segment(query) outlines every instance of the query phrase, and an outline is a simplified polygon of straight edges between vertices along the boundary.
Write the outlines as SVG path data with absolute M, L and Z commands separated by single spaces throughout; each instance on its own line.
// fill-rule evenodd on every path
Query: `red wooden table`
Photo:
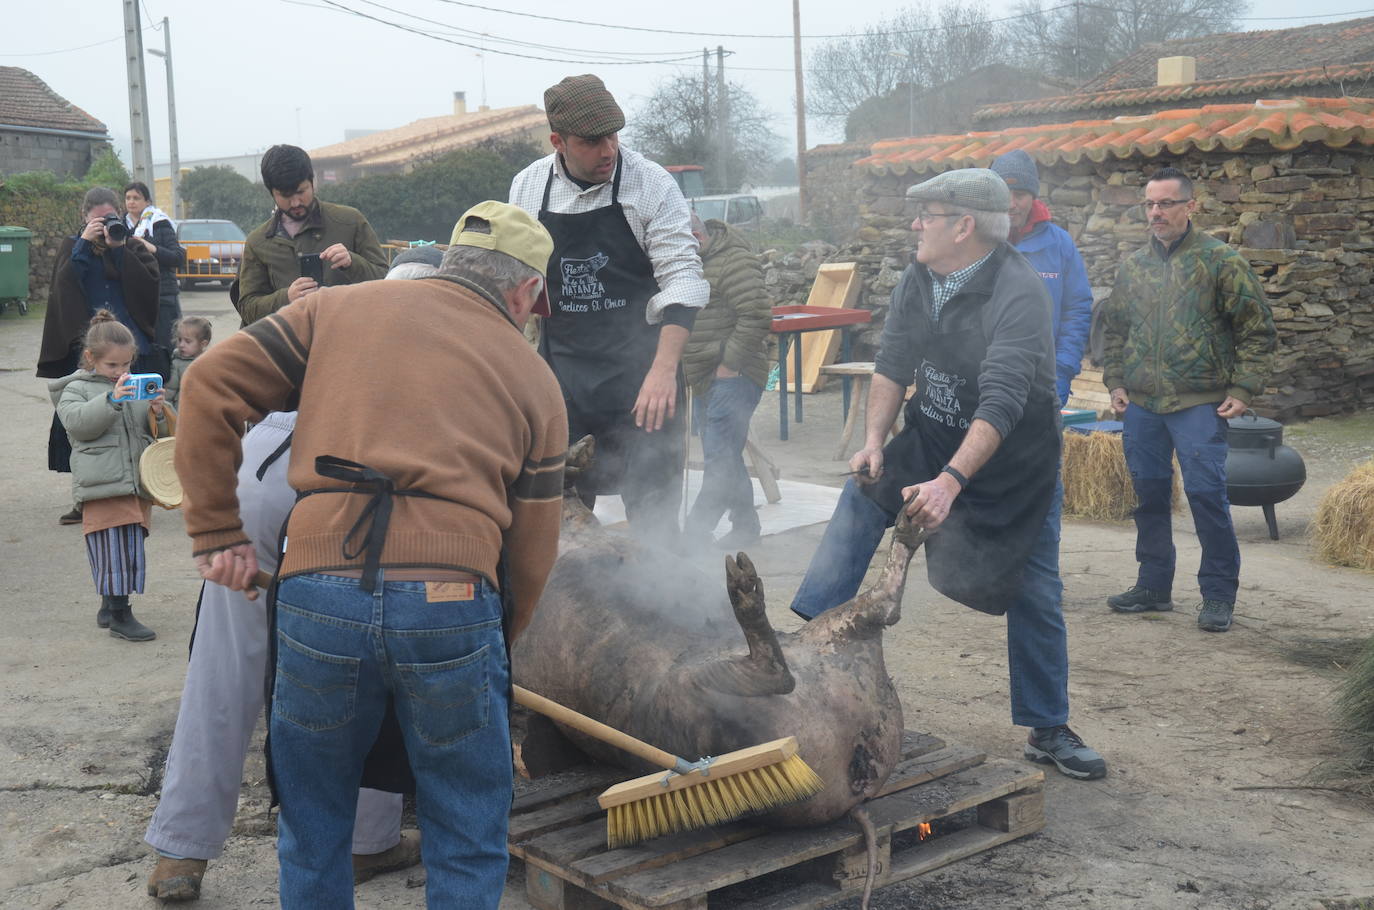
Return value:
M 803 423 L 803 404 L 801 385 L 802 363 L 801 337 L 804 332 L 837 329 L 841 331 L 841 357 L 843 362 L 849 362 L 851 354 L 851 331 L 854 326 L 869 323 L 872 317 L 871 311 L 849 308 L 802 306 L 778 306 L 772 308 L 771 330 L 779 338 L 779 386 L 780 440 L 788 440 L 788 421 L 786 395 L 788 380 L 787 352 L 790 342 L 793 348 L 796 380 L 794 384 L 795 396 L 795 422 Z M 846 376 L 843 380 L 843 407 L 846 417 L 850 403 L 850 379 Z

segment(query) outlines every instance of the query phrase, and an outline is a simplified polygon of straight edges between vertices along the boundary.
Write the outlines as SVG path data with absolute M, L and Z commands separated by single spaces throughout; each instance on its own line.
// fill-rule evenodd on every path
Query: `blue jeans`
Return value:
M 1202 555 L 1197 577 L 1202 599 L 1235 603 L 1241 559 L 1229 508 L 1225 470 L 1228 423 L 1216 413 L 1216 404 L 1205 404 L 1166 414 L 1157 414 L 1131 403 L 1123 418 L 1123 448 L 1139 503 L 1134 513 L 1137 530 L 1136 557 L 1140 565 L 1137 584 L 1157 591 L 1172 592 L 1176 556 L 1171 530 L 1172 457 L 1176 452 Z
M 497 908 L 508 862 L 506 835 L 513 785 L 508 709 L 510 675 L 503 639 L 500 596 L 485 584 L 477 584 L 472 600 L 429 602 L 424 582 L 379 582 L 375 594 L 364 593 L 356 579 L 326 575 L 301 575 L 285 579 L 278 594 L 277 671 L 271 718 L 271 759 L 281 805 L 279 824 L 280 897 L 283 910 L 353 908 L 351 842 L 362 764 L 379 731 L 389 697 L 393 699 L 417 787 L 416 797 L 429 908 Z
M 1066 723 L 1069 714 L 1067 634 L 1062 613 L 1062 583 L 1059 576 L 1059 551 L 1062 484 L 1057 482 L 1051 509 L 1039 530 L 1023 572 L 1018 595 L 1006 612 L 1012 722 L 1019 726 L 1048 727 Z M 859 492 L 852 478 L 846 485 L 818 549 L 792 603 L 792 611 L 808 620 L 855 597 L 884 534 L 896 519 Z
M 757 532 L 760 525 L 753 499 L 753 488 L 743 455 L 751 418 L 761 398 L 763 388 L 742 375 L 730 378 L 715 378 L 704 398 L 694 400 L 694 419 L 701 432 L 704 463 L 702 487 L 687 517 L 685 531 L 698 536 L 712 533 L 724 513 L 729 512 L 732 528 Z

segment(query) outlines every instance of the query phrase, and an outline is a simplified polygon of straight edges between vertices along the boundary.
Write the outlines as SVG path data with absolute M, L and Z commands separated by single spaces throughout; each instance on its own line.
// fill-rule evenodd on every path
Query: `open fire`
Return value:
M 919 823 L 917 827 L 919 838 L 922 841 L 932 834 L 932 826 L 928 823 Z

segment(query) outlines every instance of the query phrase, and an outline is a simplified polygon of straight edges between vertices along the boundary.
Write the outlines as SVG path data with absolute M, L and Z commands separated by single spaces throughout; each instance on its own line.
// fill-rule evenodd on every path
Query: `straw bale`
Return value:
M 1089 434 L 1070 432 L 1064 434 L 1063 461 L 1062 466 L 1064 491 L 1063 510 L 1064 516 L 1094 520 L 1122 521 L 1130 518 L 1137 502 L 1130 474 L 1125 461 L 1121 434 L 1096 431 Z M 1177 505 L 1180 493 L 1179 473 L 1175 461 L 1171 508 Z
M 1311 532 L 1316 542 L 1318 555 L 1328 563 L 1365 569 L 1374 569 L 1374 459 L 1358 466 L 1339 483 L 1331 487 L 1323 497 L 1313 518 Z

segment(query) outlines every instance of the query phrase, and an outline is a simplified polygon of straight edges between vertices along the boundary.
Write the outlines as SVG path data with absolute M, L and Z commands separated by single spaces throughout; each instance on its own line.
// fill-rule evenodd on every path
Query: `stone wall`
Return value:
M 0 129 L 0 173 L 12 174 L 33 171 L 49 172 L 61 177 L 79 178 L 85 175 L 95 157 L 108 146 L 108 140 L 13 130 Z
M 860 198 L 866 175 L 852 166 L 854 161 L 868 154 L 868 145 L 863 143 L 842 144 L 819 146 L 806 152 L 805 157 L 807 188 L 807 223 L 815 229 L 816 234 L 832 242 L 855 235 L 860 225 Z
M 1166 164 L 1180 167 L 1195 179 L 1199 204 L 1194 225 L 1231 243 L 1250 261 L 1265 284 L 1279 334 L 1279 354 L 1268 390 L 1254 403 L 1260 413 L 1286 420 L 1374 407 L 1374 150 L 1329 148 L 1312 143 L 1284 153 L 1265 146 L 1242 153 L 1192 153 L 1180 159 L 1087 161 L 1041 168 L 1042 192 L 1058 222 L 1076 238 L 1098 297 L 1111 288 L 1120 259 L 1145 244 L 1147 235 L 1140 202 L 1147 173 Z M 875 310 L 875 322 L 862 339 L 874 344 L 890 291 L 911 255 L 913 206 L 905 198 L 905 189 L 927 175 L 865 176 L 856 197 L 858 229 L 812 264 L 805 255 L 779 257 L 769 275 L 779 304 L 806 293 L 820 261 L 858 261 L 866 279 L 859 305 Z

